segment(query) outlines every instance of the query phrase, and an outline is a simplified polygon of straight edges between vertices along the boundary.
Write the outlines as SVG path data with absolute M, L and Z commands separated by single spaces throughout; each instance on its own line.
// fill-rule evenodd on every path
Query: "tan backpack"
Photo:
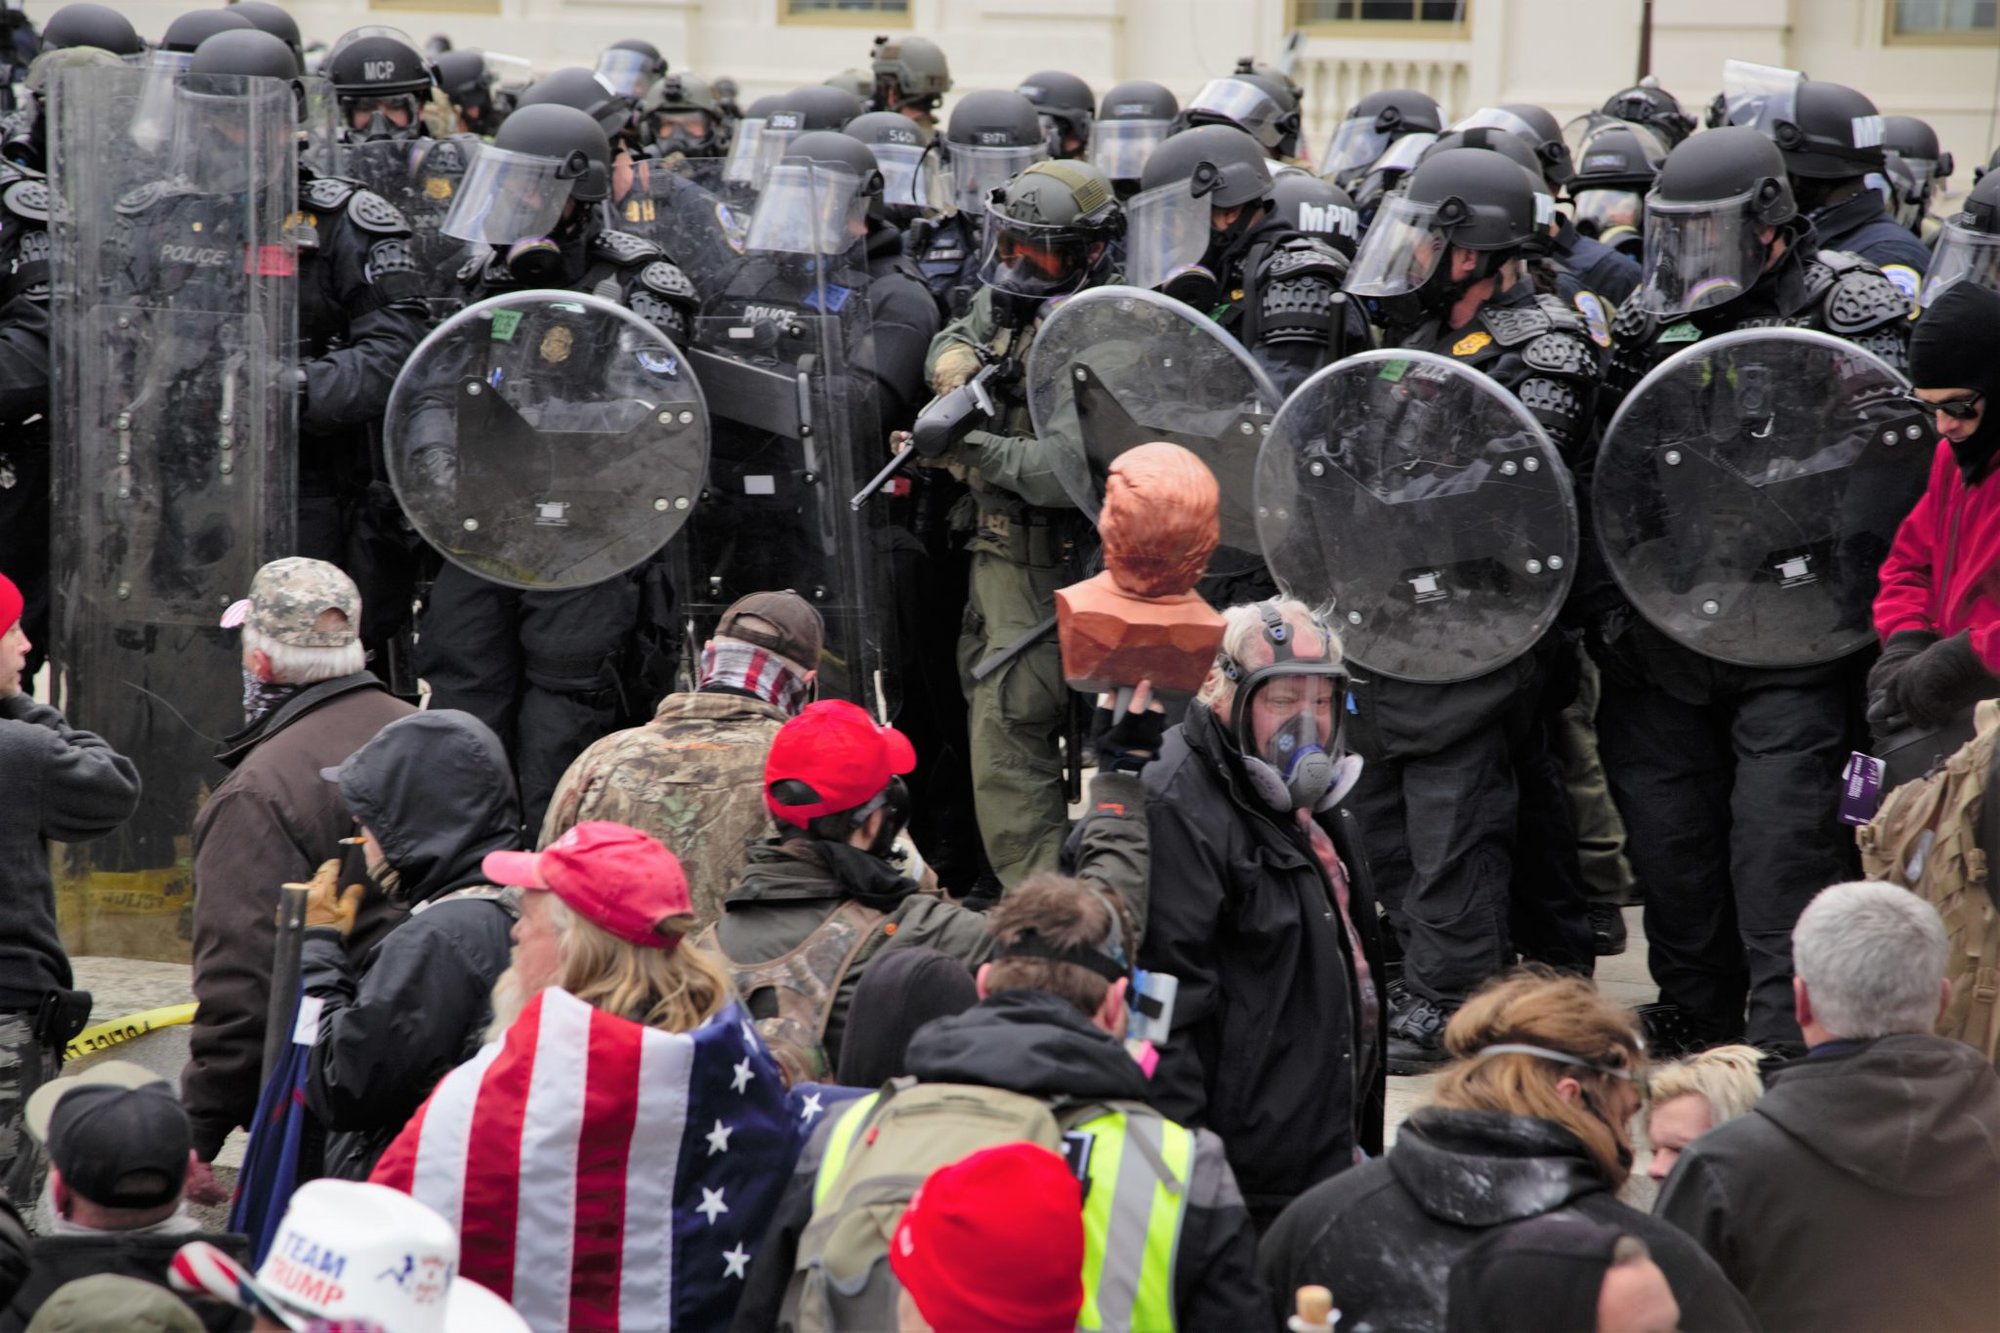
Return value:
M 1952 986 L 1952 1000 L 1935 1031 L 1956 1038 L 1984 1051 L 1990 1059 L 2000 1054 L 2000 917 L 1992 861 L 2000 851 L 2000 801 L 1988 803 L 1996 757 L 2000 750 L 2000 701 L 1977 704 L 1974 738 L 1928 775 L 1892 789 L 1871 822 L 1856 831 L 1866 876 L 1908 887 L 1939 910 L 1948 936 L 1947 976 Z

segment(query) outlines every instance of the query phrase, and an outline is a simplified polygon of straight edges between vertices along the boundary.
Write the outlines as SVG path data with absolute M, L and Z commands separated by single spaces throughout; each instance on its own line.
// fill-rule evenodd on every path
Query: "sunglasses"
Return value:
M 1980 392 L 1967 397 L 1938 402 L 1931 402 L 1918 398 L 1913 394 L 1909 396 L 1911 403 L 1919 410 L 1926 413 L 1940 413 L 1956 421 L 1969 421 L 1980 415 L 1983 409 L 1984 393 Z

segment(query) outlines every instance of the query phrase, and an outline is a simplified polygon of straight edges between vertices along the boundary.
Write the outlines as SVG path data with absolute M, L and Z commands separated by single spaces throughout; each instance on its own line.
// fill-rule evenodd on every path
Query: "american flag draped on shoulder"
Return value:
M 504 1036 L 447 1076 L 381 1159 L 372 1178 L 430 1204 L 461 1230 L 461 1273 L 509 1299 L 537 1332 L 624 1328 L 705 1330 L 727 1326 L 752 1260 L 807 1134 L 844 1091 L 803 1086 L 787 1094 L 776 1064 L 736 1002 L 691 1034 L 667 1034 L 596 1009 L 554 987 L 532 1000 Z

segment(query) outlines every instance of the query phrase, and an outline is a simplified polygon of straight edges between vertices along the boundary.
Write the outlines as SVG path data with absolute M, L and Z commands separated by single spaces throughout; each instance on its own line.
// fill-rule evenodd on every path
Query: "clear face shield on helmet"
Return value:
M 723 169 L 723 177 L 726 183 L 747 186 L 754 185 L 757 179 L 756 166 L 759 158 L 766 119 L 760 118 L 744 118 L 737 122 Z
M 296 100 L 288 94 L 282 101 L 283 118 L 258 113 L 273 103 L 256 95 L 258 89 L 271 87 L 276 81 L 233 75 L 200 75 L 173 88 L 173 118 L 169 162 L 172 175 L 203 194 L 235 194 L 252 188 L 252 163 L 268 160 L 294 132 Z
M 177 113 L 176 92 L 180 78 L 192 61 L 192 53 L 156 48 L 141 58 L 147 71 L 131 127 L 132 138 L 137 145 L 149 152 L 156 152 L 166 147 L 173 137 Z
M 936 216 L 950 208 L 953 197 L 952 177 L 944 168 L 934 145 L 878 143 L 870 146 L 883 176 L 882 200 L 890 209 L 913 216 Z
M 1126 249 L 1123 274 L 1128 285 L 1159 290 L 1168 288 L 1175 279 L 1200 265 L 1210 244 L 1212 207 L 1207 201 L 1194 195 L 1191 181 L 1183 178 L 1133 195 L 1126 205 Z
M 983 213 L 992 190 L 1004 186 L 1022 171 L 1037 163 L 1050 160 L 1047 143 L 1039 142 L 1029 147 L 997 146 L 950 143 L 949 153 L 955 205 L 960 212 L 976 217 Z
M 1039 300 L 1070 294 L 1082 287 L 1102 260 L 1109 243 L 1108 236 L 1094 236 L 1077 229 L 1016 220 L 990 206 L 987 216 L 980 280 L 988 286 L 1013 295 Z
M 1343 290 L 1353 296 L 1383 298 L 1398 296 L 1419 290 L 1431 277 L 1449 246 L 1447 235 L 1436 224 L 1438 205 L 1414 202 L 1405 195 L 1392 195 L 1381 205 L 1352 262 Z
M 1136 181 L 1141 179 L 1145 163 L 1152 153 L 1171 133 L 1172 120 L 1134 120 L 1097 120 L 1093 126 L 1087 159 L 1109 179 L 1115 181 Z
M 1486 107 L 1475 111 L 1451 126 L 1450 131 L 1455 133 L 1478 128 L 1493 128 L 1512 135 L 1532 147 L 1538 146 L 1542 137 L 1528 122 L 1514 113 L 1498 107 Z
M 772 169 L 759 196 L 746 234 L 745 249 L 751 252 L 826 257 L 842 255 L 866 234 L 869 185 L 856 172 L 831 163 L 782 162 Z
M 1184 109 L 1184 113 L 1200 113 L 1226 120 L 1239 126 L 1263 143 L 1267 135 L 1275 137 L 1275 128 L 1286 112 L 1270 94 L 1256 84 L 1241 79 L 1221 78 L 1206 82 Z
M 1919 294 L 1919 309 L 1928 308 L 1949 287 L 1959 282 L 1970 281 L 1992 290 L 2000 291 L 2000 235 L 1979 231 L 1954 220 L 1947 223 L 1940 233 Z
M 441 233 L 454 239 L 502 247 L 549 236 L 561 220 L 575 180 L 588 168 L 580 152 L 567 161 L 513 152 L 486 145 L 477 153 L 440 226 Z
M 1600 187 L 1575 191 L 1571 200 L 1572 217 L 1579 233 L 1615 247 L 1638 244 L 1643 234 L 1644 196 L 1635 190 L 1615 187 Z
M 1661 200 L 1656 192 L 1647 197 L 1642 283 L 1638 295 L 1642 308 L 1661 316 L 1690 314 L 1727 303 L 1749 290 L 1763 271 L 1769 247 L 1753 214 L 1755 190 L 1725 200 L 1678 203 Z
M 1359 210 L 1366 213 L 1376 207 L 1419 162 L 1427 149 L 1437 141 L 1438 135 L 1421 132 L 1404 135 L 1388 146 L 1352 189 L 1352 195 Z
M 1774 137 L 1779 122 L 1794 122 L 1797 90 L 1805 76 L 1799 71 L 1728 58 L 1724 65 L 1722 95 L 1728 124 L 1753 128 Z
M 658 73 L 653 60 L 641 52 L 620 48 L 604 50 L 598 58 L 593 71 L 616 93 L 635 101 L 641 97 Z

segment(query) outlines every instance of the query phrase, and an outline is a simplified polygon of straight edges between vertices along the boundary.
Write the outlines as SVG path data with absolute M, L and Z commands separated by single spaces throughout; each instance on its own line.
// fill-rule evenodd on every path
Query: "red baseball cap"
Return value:
M 985 1149 L 931 1173 L 908 1205 L 891 1242 L 889 1256 L 892 1269 L 930 1327 L 938 1333 L 1068 1333 L 1074 1329 L 1085 1298 L 1082 1274 L 1085 1252 L 1081 1186 L 1062 1156 L 1032 1143 L 1012 1143 Z
M 878 726 L 864 709 L 848 701 L 828 700 L 809 705 L 780 728 L 768 754 L 764 774 L 765 803 L 773 818 L 802 828 L 819 816 L 858 809 L 884 791 L 893 777 L 913 771 L 917 756 L 907 737 L 893 727 Z M 785 780 L 802 783 L 819 799 L 798 803 L 781 803 L 772 790 Z
M 0 574 L 0 634 L 6 634 L 21 618 L 24 607 L 24 598 L 18 587 L 5 574 Z
M 481 867 L 492 884 L 551 891 L 571 909 L 618 938 L 641 947 L 673 949 L 682 935 L 662 928 L 676 917 L 692 917 L 693 909 L 686 876 L 676 856 L 655 838 L 629 826 L 607 821 L 580 822 L 541 852 L 497 852 L 486 854 Z

